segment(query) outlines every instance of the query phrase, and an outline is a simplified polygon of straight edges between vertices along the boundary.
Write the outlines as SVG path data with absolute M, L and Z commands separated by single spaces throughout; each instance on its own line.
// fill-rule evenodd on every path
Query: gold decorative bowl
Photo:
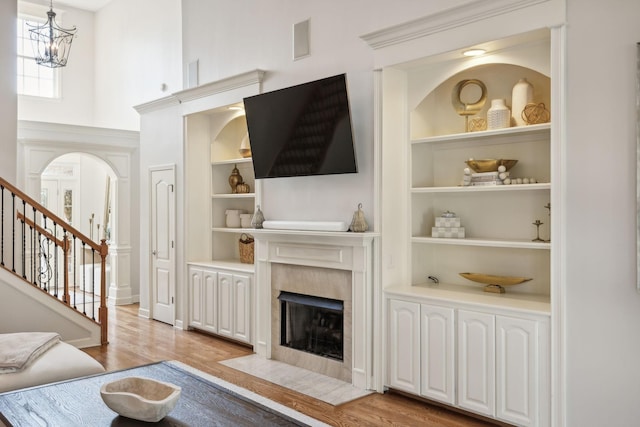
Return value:
M 499 166 L 504 166 L 508 172 L 519 160 L 503 159 L 470 159 L 465 162 L 473 171 L 477 173 L 486 172 L 493 172 L 498 171 Z
M 181 392 L 181 387 L 169 383 L 141 377 L 126 377 L 102 385 L 100 391 L 102 399 L 108 407 L 120 415 L 137 420 L 149 422 L 157 422 L 164 418 L 176 405 Z
M 484 289 L 485 292 L 501 293 L 505 292 L 504 286 L 510 286 L 515 285 L 532 280 L 531 278 L 491 275 L 476 273 L 458 273 L 463 277 L 469 280 L 487 285 Z

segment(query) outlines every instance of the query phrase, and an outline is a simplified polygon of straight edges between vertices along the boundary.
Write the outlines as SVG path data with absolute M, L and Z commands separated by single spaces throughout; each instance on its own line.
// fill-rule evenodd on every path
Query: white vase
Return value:
M 243 228 L 250 228 L 253 215 L 253 214 L 244 213 L 239 215 L 240 216 L 241 226 Z
M 509 108 L 507 107 L 504 99 L 493 99 L 491 102 L 491 106 L 487 112 L 487 129 L 497 129 L 506 128 L 510 127 L 511 114 Z
M 240 214 L 244 213 L 244 211 L 242 210 L 233 210 L 229 209 L 231 210 L 226 210 L 225 215 L 226 213 L 226 226 L 230 228 L 239 228 L 241 225 L 241 221 Z
M 533 102 L 533 87 L 530 82 L 527 81 L 526 78 L 521 78 L 514 86 L 512 92 L 512 117 L 515 126 L 522 126 L 527 124 L 522 117 L 522 112 L 527 104 Z

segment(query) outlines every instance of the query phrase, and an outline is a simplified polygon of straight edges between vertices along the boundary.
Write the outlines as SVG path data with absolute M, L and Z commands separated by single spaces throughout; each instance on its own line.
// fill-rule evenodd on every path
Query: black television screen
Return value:
M 266 178 L 353 173 L 358 172 L 353 141 L 346 81 L 346 76 L 343 74 L 245 98 L 244 103 L 254 170 L 256 179 Z

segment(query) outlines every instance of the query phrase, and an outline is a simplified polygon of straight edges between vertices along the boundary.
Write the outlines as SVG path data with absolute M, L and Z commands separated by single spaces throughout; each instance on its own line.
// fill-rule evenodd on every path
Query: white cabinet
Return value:
M 388 345 L 390 350 L 389 371 L 389 385 L 394 388 L 416 394 L 420 394 L 420 304 L 397 300 L 389 300 L 389 322 Z
M 491 417 L 495 416 L 495 316 L 484 313 L 472 312 L 458 309 L 458 403 L 460 407 Z
M 426 304 L 421 304 L 421 323 L 420 327 L 421 337 L 421 395 L 439 401 L 450 404 L 455 404 L 455 345 L 454 312 L 453 308 Z
M 189 281 L 189 326 L 198 329 L 230 338 L 247 343 L 251 343 L 251 289 L 252 275 L 245 272 L 237 272 L 217 269 L 209 266 L 189 265 L 188 271 Z
M 218 334 L 241 341 L 250 342 L 251 338 L 250 328 L 251 318 L 251 313 L 250 309 L 251 305 L 250 288 L 251 279 L 248 275 L 233 273 L 220 272 L 218 275 L 219 317 L 219 323 Z
M 389 346 L 388 387 L 415 394 L 485 416 L 522 426 L 547 426 L 550 420 L 549 317 L 546 313 L 521 312 L 498 306 L 477 305 L 455 301 L 435 300 L 428 297 L 429 290 L 418 291 L 409 287 L 393 287 L 388 289 L 389 324 L 387 333 Z
M 541 374 L 547 370 L 543 359 L 537 356 L 540 351 L 548 352 L 547 346 L 538 337 L 545 331 L 540 331 L 540 323 L 532 320 L 501 316 L 496 316 L 496 383 L 497 387 L 496 404 L 496 414 L 498 418 L 519 425 L 528 426 L 544 424 L 544 420 L 538 420 L 538 414 L 548 412 L 544 407 L 545 401 L 537 398 L 540 389 L 546 390 L 548 386 L 544 381 L 549 377 Z

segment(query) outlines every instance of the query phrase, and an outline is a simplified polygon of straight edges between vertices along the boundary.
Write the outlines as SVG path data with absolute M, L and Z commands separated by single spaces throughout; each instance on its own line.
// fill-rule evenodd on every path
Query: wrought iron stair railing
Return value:
M 30 285 L 38 288 L 65 305 L 100 325 L 101 344 L 107 344 L 108 328 L 106 298 L 106 259 L 109 247 L 103 238 L 98 244 L 0 176 L 0 267 L 12 273 Z M 99 273 L 95 274 L 97 264 Z

